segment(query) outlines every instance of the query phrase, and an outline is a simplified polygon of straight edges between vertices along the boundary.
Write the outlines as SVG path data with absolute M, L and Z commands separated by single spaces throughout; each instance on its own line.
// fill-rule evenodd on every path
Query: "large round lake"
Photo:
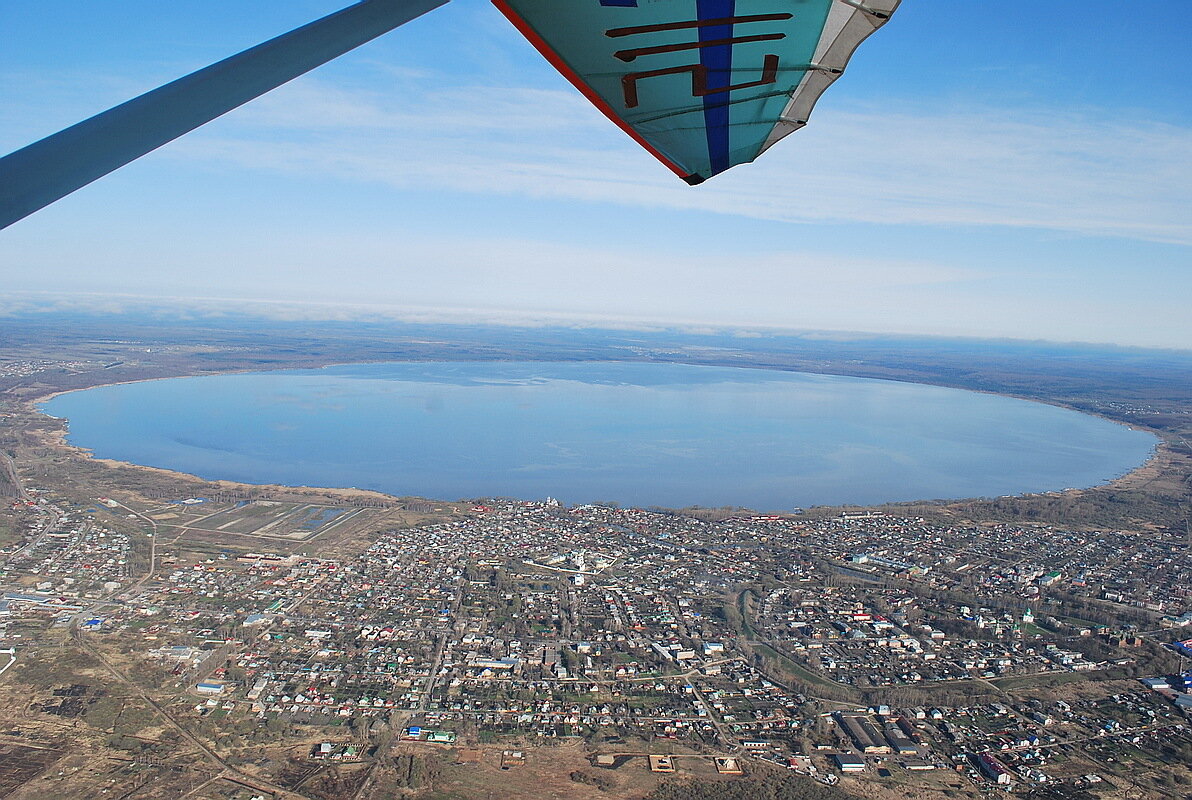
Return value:
M 374 489 L 389 493 L 447 499 L 501 496 L 536 499 L 552 496 L 568 502 L 613 501 L 626 505 L 703 506 L 739 505 L 761 510 L 784 510 L 800 506 L 1000 495 L 1097 485 L 1144 463 L 1157 441 L 1151 435 L 1070 410 L 998 396 L 906 383 L 750 369 L 631 363 L 393 363 L 165 380 L 101 387 L 58 396 L 42 406 L 48 414 L 70 419 L 69 442 L 103 457 L 241 482 Z

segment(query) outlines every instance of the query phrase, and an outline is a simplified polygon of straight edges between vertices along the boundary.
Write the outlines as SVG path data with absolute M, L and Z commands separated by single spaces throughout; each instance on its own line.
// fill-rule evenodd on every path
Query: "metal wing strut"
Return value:
M 0 159 L 0 230 L 109 173 L 220 116 L 440 6 L 450 0 L 366 0 L 179 79 L 28 146 Z

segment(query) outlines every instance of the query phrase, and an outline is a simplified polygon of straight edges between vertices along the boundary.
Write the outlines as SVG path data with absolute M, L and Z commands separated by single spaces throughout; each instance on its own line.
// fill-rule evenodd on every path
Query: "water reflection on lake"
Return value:
M 241 482 L 360 488 L 446 499 L 487 496 L 556 497 L 568 502 L 615 501 L 625 505 L 739 505 L 770 511 L 810 505 L 998 495 L 1096 485 L 1145 461 L 1156 441 L 1151 435 L 1069 410 L 1004 397 L 904 383 L 762 370 L 631 363 L 462 362 L 349 365 L 320 369 L 176 379 L 103 387 L 58 396 L 42 406 L 51 415 L 70 418 L 70 442 L 105 457 Z

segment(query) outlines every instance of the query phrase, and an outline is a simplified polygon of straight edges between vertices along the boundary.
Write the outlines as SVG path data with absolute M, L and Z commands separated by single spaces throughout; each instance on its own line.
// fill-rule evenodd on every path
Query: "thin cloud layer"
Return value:
M 1010 226 L 1192 245 L 1192 223 L 1182 211 L 1192 205 L 1192 129 L 1142 120 L 1106 123 L 1102 118 L 1070 111 L 1024 110 L 1009 118 L 1002 109 L 970 108 L 906 110 L 892 99 L 888 107 L 841 108 L 828 104 L 817 111 L 812 125 L 771 149 L 754 165 L 742 167 L 694 189 L 680 184 L 573 92 L 478 86 L 424 89 L 439 82 L 433 77 L 415 82 L 396 80 L 391 94 L 336 89 L 312 79 L 283 89 L 215 129 L 179 143 L 172 152 L 178 157 L 206 159 L 244 167 L 386 184 L 401 189 L 435 189 L 705 211 L 790 223 L 833 222 L 959 226 Z

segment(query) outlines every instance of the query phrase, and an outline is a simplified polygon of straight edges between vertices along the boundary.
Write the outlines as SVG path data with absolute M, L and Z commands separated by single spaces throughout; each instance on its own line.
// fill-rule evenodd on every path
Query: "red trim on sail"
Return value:
M 553 66 L 608 118 L 645 149 L 679 177 L 687 181 L 697 176 L 687 172 L 669 159 L 647 141 L 613 110 L 611 106 L 559 57 L 528 23 L 515 12 L 505 0 L 491 0 L 497 8 L 547 60 Z

